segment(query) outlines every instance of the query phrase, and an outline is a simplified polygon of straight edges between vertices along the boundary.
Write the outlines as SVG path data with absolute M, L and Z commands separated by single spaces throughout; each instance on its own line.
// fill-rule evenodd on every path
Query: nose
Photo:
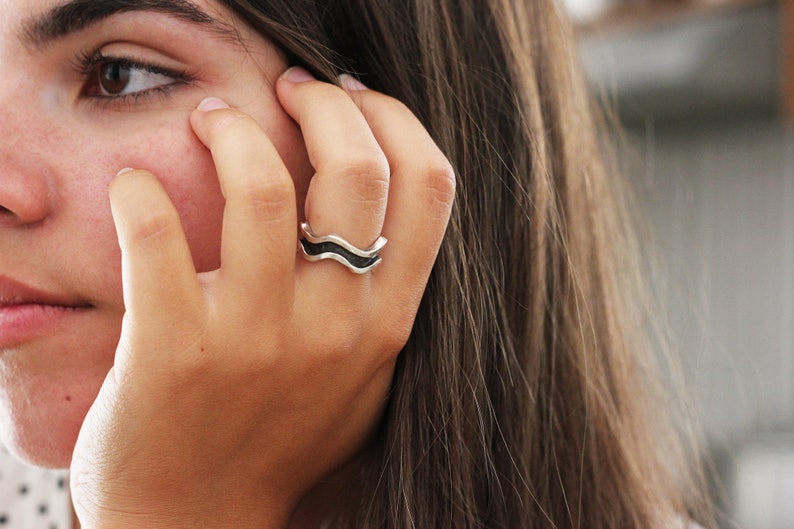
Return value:
M 39 141 L 34 141 L 35 127 L 30 120 L 26 120 L 16 112 L 0 109 L 0 227 L 17 226 L 29 226 L 41 223 L 52 214 L 51 170 L 46 160 L 45 146 Z
M 37 189 L 25 182 L 23 178 L 10 177 L 4 169 L 4 173 L 0 178 L 0 225 L 7 226 L 16 226 L 37 224 L 42 222 L 49 217 L 50 210 L 49 205 L 49 193 L 39 185 Z

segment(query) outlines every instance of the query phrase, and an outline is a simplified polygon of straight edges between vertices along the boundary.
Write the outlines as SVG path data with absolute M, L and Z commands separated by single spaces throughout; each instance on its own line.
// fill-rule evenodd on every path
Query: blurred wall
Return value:
M 643 210 L 656 235 L 654 255 L 662 261 L 662 279 L 671 325 L 683 366 L 686 370 L 706 432 L 717 442 L 733 442 L 758 432 L 794 430 L 794 130 L 774 118 L 670 124 L 627 130 L 626 159 Z
M 605 25 L 581 26 L 580 51 L 593 91 L 618 112 L 625 125 L 617 134 L 619 159 L 636 190 L 639 208 L 649 226 L 645 244 L 663 321 L 669 328 L 673 352 L 683 368 L 694 410 L 701 423 L 724 488 L 722 529 L 794 529 L 794 120 L 781 113 L 781 89 L 785 87 L 785 59 L 794 53 L 794 36 L 786 33 L 794 24 L 782 24 L 794 4 L 762 0 L 722 1 L 713 2 L 642 2 L 612 20 L 607 12 Z

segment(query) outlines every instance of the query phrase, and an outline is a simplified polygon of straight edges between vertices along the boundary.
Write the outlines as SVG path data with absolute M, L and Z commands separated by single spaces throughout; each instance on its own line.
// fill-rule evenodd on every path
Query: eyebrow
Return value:
M 26 22 L 22 30 L 23 40 L 36 47 L 44 47 L 71 34 L 82 31 L 114 15 L 129 12 L 151 11 L 165 14 L 198 25 L 222 30 L 222 34 L 228 31 L 223 24 L 187 0 L 73 0 L 56 7 L 42 15 Z

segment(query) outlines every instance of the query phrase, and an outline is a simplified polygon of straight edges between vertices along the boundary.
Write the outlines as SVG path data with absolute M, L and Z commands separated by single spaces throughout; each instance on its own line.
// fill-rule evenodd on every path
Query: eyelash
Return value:
M 131 107 L 155 98 L 169 99 L 171 95 L 171 91 L 177 87 L 191 84 L 195 80 L 194 76 L 186 72 L 164 67 L 159 65 L 142 61 L 130 56 L 114 56 L 106 55 L 99 51 L 92 53 L 80 52 L 76 58 L 75 68 L 86 81 L 81 91 L 81 96 L 101 105 L 119 105 L 123 107 Z M 115 64 L 127 69 L 138 70 L 171 78 L 174 82 L 128 94 L 108 95 L 87 95 L 88 90 L 97 83 L 98 69 L 108 64 Z

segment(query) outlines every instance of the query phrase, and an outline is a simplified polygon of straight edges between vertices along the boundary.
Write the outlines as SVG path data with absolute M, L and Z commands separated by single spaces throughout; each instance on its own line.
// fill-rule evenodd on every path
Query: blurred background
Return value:
M 576 22 L 580 53 L 593 91 L 617 115 L 622 125 L 615 130 L 619 162 L 637 190 L 639 206 L 653 233 L 649 256 L 661 264 L 662 273 L 654 279 L 663 298 L 674 342 L 672 349 L 679 359 L 724 488 L 721 526 L 751 529 L 794 529 L 794 0 L 767 1 L 751 0 L 564 0 Z

